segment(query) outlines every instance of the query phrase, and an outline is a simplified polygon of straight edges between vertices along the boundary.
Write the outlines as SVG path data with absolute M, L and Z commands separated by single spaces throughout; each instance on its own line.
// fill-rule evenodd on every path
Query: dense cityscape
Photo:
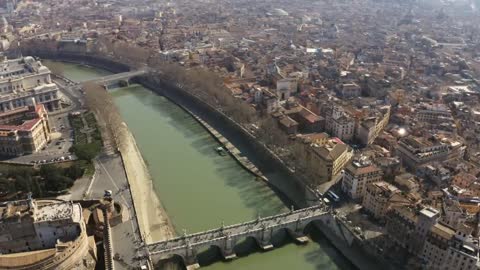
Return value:
M 292 0 L 171 0 L 2 0 L 0 10 L 0 269 L 315 269 L 414 269 L 467 270 L 480 269 L 480 107 L 480 0 Z

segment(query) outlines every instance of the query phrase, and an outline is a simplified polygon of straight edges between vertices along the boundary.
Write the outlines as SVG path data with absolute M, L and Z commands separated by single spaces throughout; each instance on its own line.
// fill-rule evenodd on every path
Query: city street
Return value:
M 139 247 L 141 243 L 139 234 L 138 225 L 136 218 L 131 195 L 128 185 L 127 180 L 120 155 L 102 155 L 95 160 L 96 173 L 88 193 L 88 198 L 101 198 L 104 194 L 104 190 L 111 190 L 113 195 L 113 199 L 124 207 L 127 207 L 128 217 L 129 221 L 119 224 L 112 228 L 112 237 L 115 244 L 114 249 L 115 269 L 129 269 L 132 267 L 140 267 L 148 262 L 135 260 L 136 252 L 136 247 Z

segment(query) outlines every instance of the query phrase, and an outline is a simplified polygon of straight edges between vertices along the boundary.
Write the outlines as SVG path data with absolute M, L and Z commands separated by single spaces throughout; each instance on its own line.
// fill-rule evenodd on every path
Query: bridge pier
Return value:
M 187 245 L 186 247 L 184 260 L 187 270 L 194 270 L 200 268 L 200 266 L 197 259 L 197 254 L 196 249 L 195 251 L 187 241 Z
M 237 256 L 234 251 L 235 243 L 234 239 L 228 235 L 227 236 L 225 239 L 225 244 L 223 249 L 222 250 L 222 254 L 225 260 L 232 260 L 236 258 L 237 258 Z
M 126 87 L 130 86 L 130 79 L 126 79 L 124 80 L 120 80 L 118 83 L 120 87 Z
M 306 244 L 309 240 L 310 239 L 306 236 L 305 236 L 303 232 L 294 232 L 296 231 L 287 230 L 291 238 L 292 237 L 296 243 L 301 244 Z
M 198 263 L 197 263 L 190 265 L 186 265 L 186 269 L 189 270 L 195 270 L 201 267 L 200 266 Z
M 304 227 L 300 219 L 297 219 L 296 223 L 295 224 L 295 229 L 293 230 L 287 230 L 290 235 L 295 241 L 296 242 L 300 244 L 306 244 L 309 240 L 309 239 L 304 233 Z
M 196 269 L 200 267 L 197 260 L 197 251 L 213 246 L 218 246 L 225 260 L 230 260 L 236 258 L 234 247 L 238 239 L 253 237 L 261 249 L 266 251 L 274 248 L 271 242 L 274 232 L 286 229 L 288 234 L 299 243 L 305 243 L 310 240 L 304 235 L 305 226 L 312 222 L 321 221 L 327 224 L 332 219 L 331 214 L 327 211 L 323 205 L 318 205 L 307 208 L 298 210 L 293 210 L 289 213 L 283 213 L 273 216 L 265 218 L 258 218 L 254 220 L 238 224 L 211 230 L 191 235 L 185 235 L 171 239 L 154 243 L 148 245 L 149 254 L 153 262 L 170 258 L 175 255 L 181 257 L 186 265 L 187 269 Z
M 266 251 L 269 250 L 273 249 L 273 245 L 271 243 L 271 230 L 269 233 L 264 225 L 261 232 L 261 236 L 259 241 L 258 239 L 257 242 L 262 250 Z

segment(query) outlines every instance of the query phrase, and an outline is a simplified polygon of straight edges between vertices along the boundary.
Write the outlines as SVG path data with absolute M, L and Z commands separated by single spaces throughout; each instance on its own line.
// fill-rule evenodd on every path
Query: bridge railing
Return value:
M 183 238 L 181 244 L 178 244 L 178 242 L 165 242 L 154 245 L 152 244 L 148 245 L 150 250 L 149 254 L 154 255 L 164 253 L 170 253 L 187 248 L 187 246 L 194 247 L 209 245 L 215 242 L 223 241 L 228 237 L 235 238 L 239 238 L 245 236 L 249 236 L 260 232 L 265 229 L 262 227 L 256 227 L 256 228 L 243 231 L 230 235 L 225 234 L 218 237 L 208 238 L 204 240 L 198 241 L 195 237 L 191 237 Z M 297 221 L 297 219 L 289 220 L 284 222 L 271 225 L 265 228 L 270 229 L 280 227 Z M 300 221 L 303 222 L 306 220 L 311 220 L 315 218 L 314 216 L 306 216 L 308 217 L 301 218 Z M 327 211 L 323 211 L 324 214 L 328 213 Z M 188 239 L 188 244 L 186 243 Z
M 299 220 L 302 222 L 312 219 L 312 212 L 314 212 L 314 216 L 319 214 L 328 213 L 328 209 L 323 205 L 315 206 L 281 214 L 260 219 L 211 230 L 207 231 L 179 237 L 168 240 L 152 243 L 148 245 L 151 253 L 159 253 L 177 250 L 187 247 L 187 241 L 190 246 L 196 246 L 221 240 L 228 236 L 231 237 L 240 237 L 257 233 L 267 228 L 270 229 L 283 226 Z M 246 227 L 243 231 L 235 232 L 236 228 Z M 281 218 L 292 216 L 293 219 L 287 221 Z M 270 224 L 269 222 L 274 222 Z
M 235 228 L 266 221 L 297 214 L 299 213 L 306 212 L 313 210 L 321 210 L 325 209 L 325 205 L 317 205 L 292 211 L 283 213 L 277 215 L 256 219 L 258 220 L 253 220 L 241 223 L 230 225 L 205 231 L 191 234 L 187 235 L 186 237 L 193 237 L 207 234 L 211 234 L 217 232 L 221 232 L 225 230 L 233 229 Z M 184 240 L 186 236 L 181 236 L 167 240 L 162 241 L 154 242 L 150 244 L 151 246 L 167 242 L 173 242 L 177 241 Z

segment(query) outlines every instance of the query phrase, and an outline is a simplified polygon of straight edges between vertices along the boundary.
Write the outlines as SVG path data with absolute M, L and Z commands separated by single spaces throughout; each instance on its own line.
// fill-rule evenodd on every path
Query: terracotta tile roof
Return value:
M 17 126 L 13 125 L 0 125 L 0 130 L 6 131 L 10 130 L 15 131 L 13 130 L 26 131 L 31 130 L 37 123 L 41 121 L 41 119 L 39 118 L 34 118 L 36 119 L 27 120 L 22 124 Z

